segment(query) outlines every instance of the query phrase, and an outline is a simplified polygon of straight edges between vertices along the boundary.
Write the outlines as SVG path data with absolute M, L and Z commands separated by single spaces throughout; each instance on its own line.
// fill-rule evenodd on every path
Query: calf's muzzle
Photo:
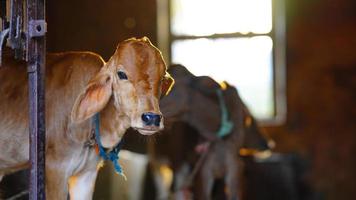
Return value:
M 144 125 L 149 126 L 155 126 L 159 127 L 160 125 L 161 120 L 162 116 L 162 115 L 157 114 L 150 112 L 146 112 L 148 113 L 143 113 L 141 117 L 141 118 L 144 123 Z

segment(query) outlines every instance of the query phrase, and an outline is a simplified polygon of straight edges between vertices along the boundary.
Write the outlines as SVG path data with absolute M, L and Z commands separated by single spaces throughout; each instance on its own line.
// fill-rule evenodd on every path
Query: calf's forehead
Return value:
M 129 76 L 131 80 L 135 81 L 139 81 L 144 79 L 150 81 L 159 81 L 164 74 L 166 69 L 166 66 L 159 50 L 153 46 L 151 44 L 139 41 L 136 41 L 128 43 L 122 45 L 119 50 L 119 54 L 121 62 Z

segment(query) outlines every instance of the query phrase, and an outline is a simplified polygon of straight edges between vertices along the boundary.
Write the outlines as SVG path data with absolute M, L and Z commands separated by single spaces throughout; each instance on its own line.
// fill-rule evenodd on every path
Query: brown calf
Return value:
M 170 67 L 169 71 L 175 79 L 175 84 L 170 94 L 160 102 L 162 112 L 165 116 L 167 123 L 173 122 L 173 128 L 159 138 L 156 145 L 157 149 L 156 153 L 158 158 L 164 156 L 169 159 L 171 165 L 175 173 L 175 177 L 177 181 L 175 188 L 179 190 L 187 186 L 184 182 L 192 175 L 192 171 L 198 164 L 200 155 L 196 152 L 203 147 L 203 151 L 208 151 L 194 178 L 191 183 L 194 190 L 194 199 L 202 199 L 206 200 L 211 199 L 213 186 L 216 179 L 221 179 L 225 182 L 225 186 L 226 199 L 237 199 L 239 158 L 239 151 L 241 147 L 263 150 L 268 149 L 267 141 L 265 137 L 259 132 L 255 122 L 239 96 L 235 88 L 227 84 L 224 89 L 212 79 L 208 77 L 197 77 L 190 73 L 187 69 L 179 65 Z M 228 111 L 229 118 L 233 123 L 234 126 L 230 134 L 222 138 L 217 137 L 217 133 L 221 125 L 221 120 L 222 112 L 220 106 L 220 102 L 216 90 L 221 90 L 223 95 L 224 103 Z M 204 146 L 199 144 L 210 143 L 209 147 L 204 150 Z M 190 166 L 190 170 L 185 171 L 186 165 Z M 168 150 L 174 145 L 174 150 Z M 184 180 L 183 182 L 179 183 L 179 179 Z
M 46 60 L 46 195 L 48 199 L 66 199 L 69 191 L 71 199 L 91 199 L 98 169 L 98 165 L 101 160 L 92 146 L 86 145 L 92 136 L 94 125 L 91 119 L 96 113 L 100 113 L 100 130 L 101 142 L 104 148 L 111 149 L 118 144 L 127 129 L 132 127 L 144 135 L 150 135 L 163 129 L 163 122 L 162 115 L 159 109 L 159 99 L 161 94 L 165 94 L 166 90 L 172 82 L 166 71 L 166 66 L 159 50 L 152 45 L 148 38 L 130 39 L 119 44 L 113 56 L 106 63 L 99 55 L 88 52 L 73 52 L 53 54 L 48 54 Z M 28 113 L 28 87 L 25 63 L 13 60 L 10 51 L 4 57 L 3 65 L 0 69 L 0 112 L 2 116 L 0 120 L 0 176 L 27 167 L 29 158 Z

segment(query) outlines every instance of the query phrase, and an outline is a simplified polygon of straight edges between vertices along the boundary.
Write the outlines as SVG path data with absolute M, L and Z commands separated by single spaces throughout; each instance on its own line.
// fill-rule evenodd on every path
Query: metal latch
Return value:
M 28 32 L 28 36 L 31 38 L 36 37 L 40 37 L 44 36 L 47 31 L 47 25 L 45 20 L 30 20 L 29 23 Z

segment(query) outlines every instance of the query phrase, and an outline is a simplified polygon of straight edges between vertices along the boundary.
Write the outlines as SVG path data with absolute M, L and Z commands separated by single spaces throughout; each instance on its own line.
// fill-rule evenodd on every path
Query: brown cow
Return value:
M 144 135 L 150 135 L 163 129 L 163 119 L 159 107 L 159 98 L 171 84 L 172 80 L 167 73 L 164 61 L 159 50 L 152 45 L 148 38 L 138 39 L 132 38 L 120 43 L 112 57 L 106 63 L 99 55 L 88 52 L 73 52 L 53 54 L 48 54 L 46 60 L 46 193 L 47 199 L 56 200 L 67 199 L 68 191 L 71 199 L 91 199 L 98 169 L 98 164 L 102 160 L 91 145 L 87 145 L 93 136 L 92 131 L 96 125 L 91 121 L 94 115 L 100 112 L 100 133 L 102 146 L 110 150 L 118 144 L 127 129 L 131 127 L 137 130 Z M 11 52 L 7 52 L 4 58 L 3 65 L 0 69 L 0 112 L 2 116 L 0 120 L 0 176 L 27 167 L 29 159 L 28 112 L 28 88 L 26 66 L 24 62 L 14 60 Z
M 194 199 L 210 199 L 213 186 L 216 179 L 221 179 L 225 182 L 227 199 L 237 199 L 238 177 L 238 156 L 240 148 L 251 148 L 260 150 L 264 150 L 268 149 L 267 139 L 260 133 L 253 118 L 239 96 L 235 88 L 226 83 L 224 89 L 212 79 L 208 77 L 197 77 L 192 74 L 184 67 L 180 65 L 171 66 L 169 70 L 175 80 L 175 84 L 170 94 L 161 101 L 161 109 L 166 119 L 166 123 L 173 122 L 173 129 L 168 129 L 162 137 L 158 137 L 156 147 L 156 158 L 163 157 L 168 158 L 175 174 L 176 181 L 175 189 L 181 189 L 187 186 L 184 182 L 191 176 L 199 158 L 197 151 L 208 151 L 206 156 L 191 184 L 194 190 Z M 221 90 L 226 107 L 229 115 L 229 119 L 233 122 L 234 126 L 230 134 L 222 138 L 217 137 L 216 133 L 219 129 L 221 125 L 221 117 L 222 113 L 220 105 L 220 101 L 217 94 L 217 90 Z M 190 165 L 190 170 L 186 171 L 186 164 Z M 179 179 L 184 181 L 179 184 Z M 173 145 L 175 149 L 170 149 Z M 210 145 L 207 149 L 208 142 Z

